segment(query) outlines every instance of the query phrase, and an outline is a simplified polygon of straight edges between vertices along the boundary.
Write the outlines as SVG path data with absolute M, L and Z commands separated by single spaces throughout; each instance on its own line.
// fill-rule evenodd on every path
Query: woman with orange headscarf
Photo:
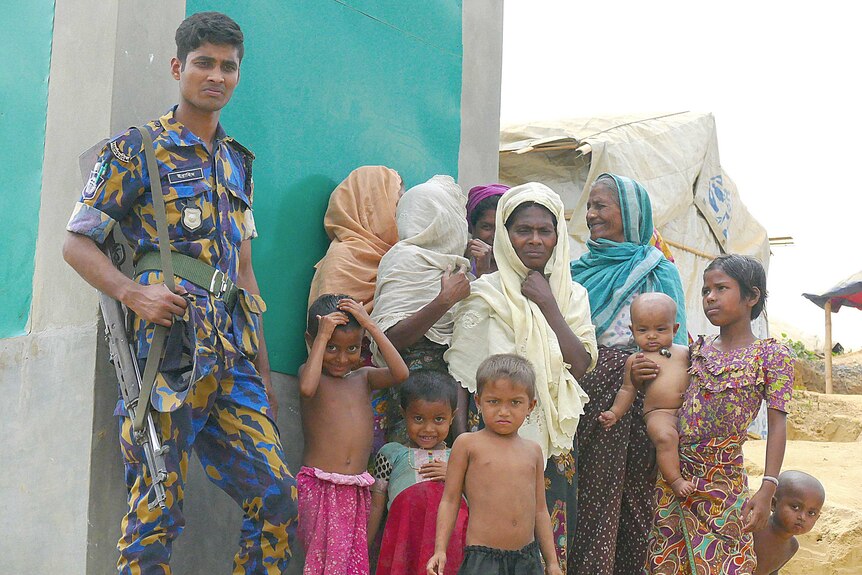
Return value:
M 403 189 L 401 176 L 394 170 L 383 166 L 364 166 L 356 169 L 332 192 L 324 220 L 324 225 L 331 242 L 326 254 L 315 266 L 316 270 L 311 283 L 308 305 L 325 293 L 344 293 L 365 304 L 366 310 L 371 313 L 379 263 L 382 256 L 399 240 L 395 217 L 396 204 Z

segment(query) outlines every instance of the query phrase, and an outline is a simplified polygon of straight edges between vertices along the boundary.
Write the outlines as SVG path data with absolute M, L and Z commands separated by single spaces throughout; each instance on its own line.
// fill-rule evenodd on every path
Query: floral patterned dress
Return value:
M 742 507 L 749 496 L 747 480 L 743 466 L 742 445 L 746 438 L 746 430 L 756 416 L 762 399 L 766 401 L 768 408 L 786 412 L 791 398 L 793 378 L 793 357 L 788 348 L 772 339 L 758 340 L 746 347 L 724 352 L 715 346 L 715 336 L 707 339 L 702 336 L 691 346 L 691 382 L 680 410 L 680 455 L 682 476 L 695 482 L 696 492 L 683 502 L 677 499 L 665 481 L 659 477 L 655 492 L 656 511 L 648 544 L 649 548 L 645 573 L 698 575 L 713 574 L 741 575 L 753 573 L 756 564 L 751 533 L 743 533 Z

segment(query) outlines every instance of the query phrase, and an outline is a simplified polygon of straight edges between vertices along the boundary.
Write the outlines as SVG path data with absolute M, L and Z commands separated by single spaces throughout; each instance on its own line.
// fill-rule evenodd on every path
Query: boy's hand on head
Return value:
M 447 307 L 450 308 L 460 301 L 470 295 L 470 283 L 463 269 L 459 269 L 455 272 L 450 265 L 443 274 L 441 278 L 441 289 L 438 296 Z
M 340 325 L 346 325 L 348 322 L 348 318 L 346 314 L 342 312 L 333 312 L 324 316 L 317 316 L 319 321 L 318 332 L 318 337 L 324 338 L 328 341 L 336 328 Z
M 426 565 L 426 569 L 427 575 L 443 575 L 446 562 L 446 552 L 438 552 L 433 555 Z
M 445 479 L 448 465 L 446 461 L 432 461 L 422 465 L 419 471 L 420 474 L 424 479 L 434 481 L 444 481 Z
M 632 361 L 631 368 L 631 374 L 632 384 L 636 387 L 640 388 L 645 384 L 655 379 L 659 372 L 660 366 L 651 360 L 645 357 L 643 353 L 638 353 Z
M 362 327 L 367 327 L 371 319 L 362 303 L 354 300 L 345 298 L 339 301 L 337 305 L 339 310 L 344 313 L 348 313 L 353 316 Z
M 598 420 L 606 430 L 611 428 L 615 424 L 617 423 L 618 419 L 616 415 L 613 411 L 609 410 L 604 412 L 603 412 L 598 416 Z

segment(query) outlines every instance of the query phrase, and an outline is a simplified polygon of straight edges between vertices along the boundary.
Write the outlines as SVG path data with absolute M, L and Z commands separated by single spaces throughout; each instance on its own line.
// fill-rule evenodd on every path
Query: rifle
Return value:
M 129 418 L 134 422 L 140 409 L 145 415 L 143 429 L 132 428 L 134 442 L 140 446 L 144 454 L 144 465 L 151 478 L 154 499 L 147 504 L 151 510 L 156 506 L 166 509 L 166 497 L 164 482 L 168 475 L 164 455 L 169 450 L 169 446 L 162 446 L 158 430 L 150 410 L 150 396 L 141 398 L 142 377 L 137 360 L 134 346 L 131 342 L 130 313 L 120 302 L 99 291 L 100 307 L 105 325 L 105 334 L 109 345 L 111 361 L 115 368 L 123 401 Z M 125 246 L 109 237 L 102 248 L 117 268 L 121 268 L 125 260 Z
M 159 432 L 150 409 L 150 392 L 152 388 L 152 382 L 145 388 L 145 395 L 142 402 L 141 391 L 144 381 L 137 359 L 132 336 L 131 311 L 107 294 L 98 291 L 100 308 L 105 325 L 105 336 L 109 345 L 110 359 L 116 370 L 120 391 L 128 416 L 133 423 L 133 439 L 141 448 L 144 454 L 144 465 L 151 478 L 154 499 L 148 503 L 149 510 L 158 506 L 166 510 L 166 495 L 164 483 L 168 475 L 164 456 L 170 448 L 161 444 Z M 128 246 L 117 226 L 101 247 L 103 251 L 116 267 L 127 276 L 132 276 L 131 263 L 126 256 Z M 95 164 L 97 151 L 102 149 L 107 140 L 103 140 L 79 155 L 79 166 L 86 181 L 91 166 Z M 164 338 L 163 327 L 158 335 L 161 340 L 152 350 L 151 357 L 155 363 L 145 375 L 151 379 L 155 377 L 154 367 L 159 365 Z M 152 162 L 152 141 L 141 131 L 150 149 L 147 153 L 147 160 Z M 161 189 L 156 178 L 159 194 L 161 198 Z M 160 234 L 165 225 L 160 223 Z

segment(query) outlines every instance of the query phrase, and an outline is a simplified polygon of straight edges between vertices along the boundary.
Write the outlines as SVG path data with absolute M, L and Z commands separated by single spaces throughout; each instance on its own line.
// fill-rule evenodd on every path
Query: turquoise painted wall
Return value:
M 4 3 L 3 20 L 14 25 L 5 26 L 0 38 L 0 53 L 7 55 L 0 78 L 0 156 L 4 169 L 0 170 L 0 212 L 3 216 L 4 241 L 0 245 L 0 338 L 19 336 L 26 332 L 30 311 L 38 224 L 47 110 L 48 80 L 50 65 L 54 10 L 54 0 L 31 0 L 27 2 Z
M 241 25 L 246 37 L 240 84 L 221 119 L 229 133 L 255 152 L 255 217 L 260 236 L 252 245 L 255 270 L 269 309 L 265 316 L 267 344 L 273 369 L 292 374 L 305 359 L 303 337 L 308 289 L 315 265 L 329 244 L 321 223 L 331 190 L 352 170 L 360 165 L 384 164 L 400 172 L 407 188 L 441 172 L 457 177 L 459 147 L 462 49 L 461 32 L 461 1 L 405 2 L 398 0 L 262 0 L 258 2 L 201 0 L 187 0 L 187 14 L 210 9 L 227 13 Z

